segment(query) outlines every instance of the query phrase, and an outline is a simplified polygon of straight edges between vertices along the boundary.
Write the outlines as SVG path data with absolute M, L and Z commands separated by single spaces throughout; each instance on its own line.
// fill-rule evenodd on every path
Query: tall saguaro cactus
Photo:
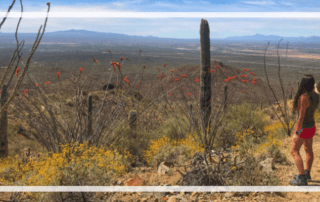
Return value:
M 1 114 L 0 121 L 0 158 L 4 158 L 8 156 L 8 144 L 7 131 L 8 123 L 7 114 L 7 110 L 3 110 L 5 111 Z M 8 97 L 7 92 L 7 85 L 5 84 L 3 84 L 1 90 L 1 96 L 0 101 L 2 107 L 6 102 Z
M 210 38 L 209 33 L 210 35 L 209 25 L 207 21 L 208 20 L 203 19 L 201 20 L 200 31 L 200 108 L 202 111 L 202 119 L 204 123 L 204 126 L 207 127 L 211 111 L 211 107 L 210 103 L 211 97 L 211 74 L 209 73 L 210 63 Z
M 92 129 L 93 125 L 92 114 L 92 96 L 91 93 L 88 97 L 88 116 L 87 114 L 88 118 L 87 116 L 88 122 L 88 127 L 87 136 L 87 140 L 92 134 Z

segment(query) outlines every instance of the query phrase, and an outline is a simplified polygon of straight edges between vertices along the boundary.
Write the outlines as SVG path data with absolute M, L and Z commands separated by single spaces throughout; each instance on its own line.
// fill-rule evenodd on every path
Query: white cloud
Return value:
M 257 5 L 276 5 L 276 3 L 272 1 L 244 1 L 242 2 L 246 4 Z

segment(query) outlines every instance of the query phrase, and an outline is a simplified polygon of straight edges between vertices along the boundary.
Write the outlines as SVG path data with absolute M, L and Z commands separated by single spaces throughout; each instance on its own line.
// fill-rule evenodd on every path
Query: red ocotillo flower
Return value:
M 120 57 L 121 62 L 123 59 L 123 57 Z
M 143 68 L 146 68 L 146 65 L 144 65 Z
M 191 93 L 187 92 L 187 95 L 190 96 L 191 96 Z
M 115 73 L 115 68 L 116 62 L 111 62 L 112 67 L 113 66 L 114 71 Z
M 169 92 L 170 97 L 172 95 L 173 91 L 170 93 Z
M 79 68 L 80 73 L 84 72 L 83 71 L 83 68 Z
M 94 58 L 94 56 L 92 56 L 93 59 L 95 63 L 101 64 L 99 62 L 99 61 Z
M 20 61 L 22 61 L 22 58 L 20 58 Z
M 174 79 L 174 81 L 181 81 L 179 80 L 181 79 L 178 78 Z
M 126 58 L 126 60 L 130 61 L 129 58 Z
M 228 79 L 224 79 L 225 82 L 228 82 L 230 80 Z
M 128 74 L 124 79 L 130 86 L 130 81 L 126 78 L 128 78 Z
M 184 74 L 181 76 L 181 78 L 186 77 L 188 76 Z
M 105 99 L 109 99 L 109 97 L 105 97 Z
M 197 77 L 195 80 L 195 82 L 199 82 L 200 81 Z
M 242 77 L 247 77 L 247 75 L 242 74 L 241 77 L 244 78 Z
M 109 49 L 108 52 L 111 52 Z
M 74 72 L 70 72 L 73 74 L 74 74 Z
M 188 89 L 186 86 L 185 90 L 189 90 Z
M 174 70 L 170 70 L 170 72 L 174 72 Z
M 249 73 L 252 74 L 254 76 L 256 76 L 256 74 L 252 72 Z
M 39 87 L 41 86 L 37 83 L 36 86 Z
M 20 67 L 18 67 L 16 71 L 16 75 L 18 78 L 18 72 L 20 71 Z
M 60 76 L 60 72 L 57 72 L 57 78 L 58 80 Z
M 215 66 L 219 69 L 220 69 L 222 68 L 218 65 Z
M 231 78 L 234 79 L 238 77 L 237 75 L 236 75 Z
M 142 50 L 139 51 L 142 52 Z
M 247 69 L 243 69 L 243 71 L 248 71 L 249 73 L 249 70 Z
M 136 86 L 135 84 L 135 88 L 138 88 L 137 84 Z
M 22 97 L 20 98 L 23 98 L 28 91 L 28 89 L 25 89 L 23 93 L 22 92 Z
M 47 2 L 48 7 L 50 4 L 50 2 Z
M 247 80 L 241 80 L 242 83 L 246 82 L 250 82 Z
M 138 82 L 143 82 L 141 80 Z
M 167 63 L 166 64 L 165 62 L 164 67 L 166 67 Z
M 115 63 L 118 67 L 119 69 L 122 65 L 118 63 Z
M 46 84 L 50 84 L 51 82 L 50 81 L 46 81 L 45 85 Z
M 255 83 L 256 78 L 255 77 L 252 81 L 253 84 L 256 85 L 256 81 Z
M 240 92 L 244 93 L 247 91 L 243 90 Z

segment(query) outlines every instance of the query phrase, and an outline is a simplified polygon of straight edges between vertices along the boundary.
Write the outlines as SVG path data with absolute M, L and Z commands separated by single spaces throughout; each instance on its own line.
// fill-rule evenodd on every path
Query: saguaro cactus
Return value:
M 0 158 L 4 158 L 8 156 L 8 144 L 7 131 L 8 123 L 7 114 L 7 110 L 6 110 L 1 114 L 0 121 Z M 5 84 L 3 84 L 1 90 L 1 94 L 0 103 L 2 107 L 6 102 L 8 97 L 7 94 L 7 85 Z
M 92 97 L 91 93 L 88 97 L 88 113 L 87 117 L 88 121 L 87 139 L 92 135 L 93 122 L 92 117 Z
M 224 95 L 223 106 L 224 110 L 227 106 L 227 91 L 228 87 L 226 84 L 224 87 Z
M 202 111 L 202 119 L 204 123 L 205 127 L 207 127 L 211 111 L 211 102 L 210 104 L 211 96 L 211 74 L 209 73 L 210 63 L 210 34 L 209 25 L 207 21 L 208 20 L 203 19 L 201 20 L 200 31 L 200 108 Z
M 128 120 L 129 118 L 129 124 L 131 129 L 134 130 L 136 129 L 136 123 L 137 115 L 137 111 L 135 110 L 131 110 L 129 114 Z

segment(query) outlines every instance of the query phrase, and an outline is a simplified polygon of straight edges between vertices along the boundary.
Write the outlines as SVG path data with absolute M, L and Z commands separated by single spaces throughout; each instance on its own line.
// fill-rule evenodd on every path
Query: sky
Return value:
M 199 38 L 199 29 L 202 16 L 201 14 L 193 18 L 179 17 L 181 18 L 152 18 L 152 14 L 147 18 L 130 18 L 130 14 L 125 18 L 113 18 L 99 17 L 91 18 L 78 16 L 77 18 L 49 17 L 56 12 L 98 12 L 116 14 L 124 12 L 178 12 L 187 15 L 191 12 L 289 12 L 318 12 L 320 7 L 320 1 L 312 0 L 299 1 L 293 0 L 283 0 L 275 1 L 263 0 L 259 1 L 249 0 L 225 0 L 213 1 L 205 0 L 201 1 L 189 0 L 164 0 L 160 1 L 152 0 L 120 0 L 116 1 L 92 0 L 63 0 L 52 0 L 46 32 L 63 31 L 73 29 L 83 29 L 92 31 L 144 36 L 150 36 L 170 38 L 191 38 L 195 39 Z M 224 38 L 232 36 L 245 36 L 258 34 L 269 35 L 277 35 L 285 37 L 298 37 L 320 36 L 320 18 L 207 18 L 210 28 L 210 38 Z M 23 18 L 18 32 L 25 33 L 35 33 L 44 22 L 45 17 L 39 18 Z M 46 12 L 47 8 L 46 1 L 40 0 L 23 0 L 23 6 L 24 12 Z M 12 18 L 9 13 L 8 19 L 2 27 L 0 32 L 14 33 L 19 18 Z M 13 0 L 0 0 L 0 21 L 4 17 L 5 13 Z M 19 0 L 17 0 L 12 10 L 14 12 L 20 12 L 20 5 Z

